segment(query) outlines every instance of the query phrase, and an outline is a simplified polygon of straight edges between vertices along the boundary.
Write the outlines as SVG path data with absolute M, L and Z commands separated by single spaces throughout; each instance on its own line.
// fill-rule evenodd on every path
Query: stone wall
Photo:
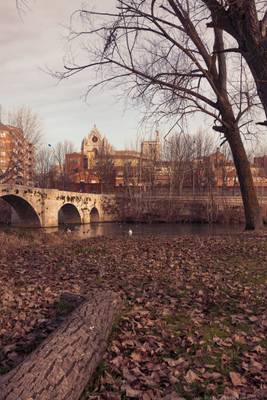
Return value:
M 102 221 L 105 222 L 116 222 L 121 221 L 123 220 L 123 216 L 122 209 L 124 206 L 124 199 L 121 200 L 115 197 L 117 196 L 114 195 L 102 195 L 101 203 L 101 207 L 103 215 Z
M 130 222 L 182 222 L 207 223 L 211 222 L 224 223 L 244 223 L 244 216 L 243 207 L 241 202 L 232 202 L 201 199 L 188 199 L 178 198 L 169 200 L 168 198 L 132 199 L 123 196 L 112 199 L 107 199 L 103 208 L 105 212 L 111 214 L 114 220 Z

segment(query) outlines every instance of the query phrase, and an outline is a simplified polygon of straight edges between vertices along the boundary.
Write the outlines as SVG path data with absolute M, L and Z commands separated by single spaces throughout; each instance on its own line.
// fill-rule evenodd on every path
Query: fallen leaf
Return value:
M 142 360 L 142 358 L 143 358 L 141 353 L 133 352 L 132 354 L 131 352 L 131 357 L 134 361 L 138 361 L 138 362 Z
M 199 376 L 191 370 L 188 370 L 188 371 L 185 376 L 185 380 L 190 384 L 196 382 L 194 381 L 200 380 Z
M 125 388 L 124 389 L 126 393 L 126 397 L 127 396 L 131 398 L 139 397 L 142 392 L 139 390 L 133 389 L 131 386 L 127 385 L 123 387 Z
M 230 372 L 229 375 L 233 385 L 235 386 L 239 386 L 242 385 L 242 378 L 240 374 L 236 372 Z

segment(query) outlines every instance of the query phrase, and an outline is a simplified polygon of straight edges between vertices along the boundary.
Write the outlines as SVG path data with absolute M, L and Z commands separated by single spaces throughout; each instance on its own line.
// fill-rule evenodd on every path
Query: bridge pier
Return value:
M 90 223 L 90 211 L 87 209 L 82 209 L 81 212 L 81 216 L 82 224 L 86 224 Z

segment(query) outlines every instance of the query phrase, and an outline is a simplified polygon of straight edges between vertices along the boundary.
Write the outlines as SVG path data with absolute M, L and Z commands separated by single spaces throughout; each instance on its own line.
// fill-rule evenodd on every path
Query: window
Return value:
M 83 162 L 83 167 L 84 169 L 88 169 L 88 158 L 86 157 L 84 157 Z

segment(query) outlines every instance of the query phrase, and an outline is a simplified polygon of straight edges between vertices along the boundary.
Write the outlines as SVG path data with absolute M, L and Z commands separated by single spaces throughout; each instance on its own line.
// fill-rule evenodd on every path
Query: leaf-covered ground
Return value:
M 90 296 L 91 288 L 113 289 L 121 293 L 125 300 L 125 306 L 119 319 L 115 324 L 106 354 L 95 375 L 82 396 L 83 400 L 105 399 L 109 400 L 130 399 L 150 400 L 157 399 L 173 400 L 184 399 L 267 399 L 267 373 L 266 362 L 267 348 L 266 331 L 267 325 L 266 304 L 267 237 L 263 235 L 241 235 L 204 237 L 190 236 L 164 237 L 160 236 L 100 238 L 71 242 L 70 238 L 54 246 L 44 241 L 19 247 L 1 248 L 0 275 L 1 322 L 0 329 L 0 363 L 1 373 L 5 373 L 23 359 L 56 325 L 54 318 L 65 311 L 66 305 L 59 301 L 60 294 L 66 291 Z

